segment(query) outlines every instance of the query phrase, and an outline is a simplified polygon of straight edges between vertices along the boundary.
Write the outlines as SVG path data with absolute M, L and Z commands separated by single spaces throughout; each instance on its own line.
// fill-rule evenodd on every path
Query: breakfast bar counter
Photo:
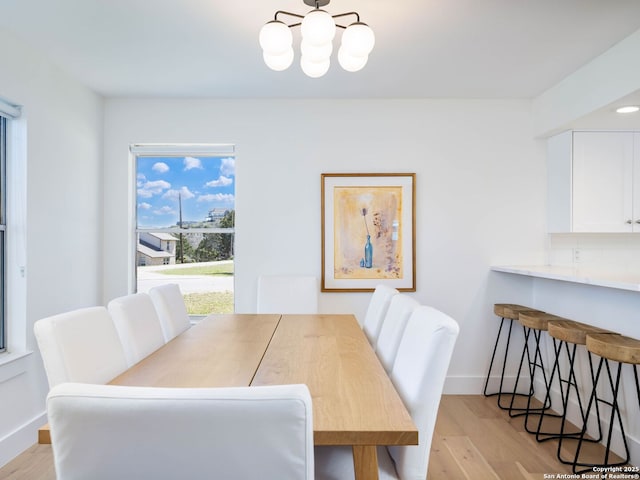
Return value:
M 640 272 L 636 271 L 624 271 L 600 267 L 586 266 L 562 266 L 540 265 L 508 265 L 504 266 L 491 266 L 492 271 L 515 274 L 533 277 L 577 283 L 623 290 L 634 291 L 640 292 Z

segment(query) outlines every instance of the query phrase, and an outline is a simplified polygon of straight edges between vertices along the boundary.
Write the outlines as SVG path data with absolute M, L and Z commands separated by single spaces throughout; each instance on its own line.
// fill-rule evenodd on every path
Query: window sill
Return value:
M 0 353 L 0 383 L 5 382 L 27 371 L 27 358 L 34 352 L 30 351 L 25 351 L 21 352 Z

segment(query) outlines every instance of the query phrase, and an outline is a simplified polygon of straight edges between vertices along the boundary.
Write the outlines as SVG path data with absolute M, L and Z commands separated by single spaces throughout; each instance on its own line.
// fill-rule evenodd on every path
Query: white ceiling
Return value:
M 304 14 L 311 8 L 299 0 L 0 0 L 0 27 L 31 44 L 88 86 L 106 96 L 154 96 L 256 98 L 276 97 L 333 98 L 405 98 L 428 97 L 472 98 L 533 98 L 640 28 L 640 0 L 333 0 L 325 9 L 333 14 L 355 11 L 376 33 L 376 45 L 364 70 L 356 73 L 343 72 L 335 60 L 327 76 L 317 79 L 306 78 L 296 63 L 286 72 L 273 72 L 264 65 L 257 39 L 260 27 L 279 9 Z

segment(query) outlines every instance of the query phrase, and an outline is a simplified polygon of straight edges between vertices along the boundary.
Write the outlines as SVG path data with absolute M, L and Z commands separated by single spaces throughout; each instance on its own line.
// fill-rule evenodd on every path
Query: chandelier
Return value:
M 337 28 L 343 29 L 341 45 L 338 51 L 338 61 L 344 70 L 354 72 L 362 69 L 366 64 L 375 42 L 374 34 L 370 27 L 361 21 L 358 12 L 350 12 L 333 15 L 319 8 L 328 5 L 331 0 L 303 0 L 305 4 L 315 8 L 304 15 L 279 10 L 275 14 L 274 19 L 263 26 L 260 32 L 259 41 L 263 51 L 263 59 L 268 67 L 276 71 L 286 70 L 293 62 L 294 57 L 292 28 L 300 26 L 302 35 L 300 63 L 303 72 L 308 76 L 314 78 L 323 76 L 330 68 L 330 58 L 333 51 L 333 41 Z M 336 23 L 335 19 L 352 16 L 355 21 L 347 26 Z M 295 19 L 291 25 L 279 20 L 278 16 L 287 16 Z

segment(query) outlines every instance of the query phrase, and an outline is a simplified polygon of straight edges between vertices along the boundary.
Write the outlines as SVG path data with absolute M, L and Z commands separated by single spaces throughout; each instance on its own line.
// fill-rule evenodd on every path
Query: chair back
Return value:
M 398 294 L 392 297 L 389 307 L 383 321 L 377 341 L 375 350 L 380 360 L 387 372 L 391 371 L 402 335 L 408 320 L 412 313 L 419 304 L 415 299 L 403 294 Z
M 149 290 L 149 294 L 156 309 L 161 325 L 165 342 L 168 342 L 190 327 L 190 320 L 179 285 L 175 284 L 165 284 L 154 287 Z
M 393 296 L 399 293 L 397 289 L 381 284 L 375 288 L 370 301 L 363 324 L 363 329 L 371 344 L 375 346 L 379 335 L 383 320 L 386 314 Z
M 159 318 L 150 296 L 146 293 L 137 293 L 116 298 L 110 301 L 107 306 L 123 346 L 128 366 L 135 364 L 162 346 L 165 342 L 163 333 Z
M 257 313 L 312 314 L 318 313 L 318 287 L 316 277 L 310 276 L 259 276 L 258 281 L 257 308 Z
M 446 376 L 453 350 L 459 331 L 459 326 L 454 320 L 442 312 L 428 306 L 419 306 L 412 314 L 406 326 L 391 373 L 392 380 L 419 431 L 419 446 L 402 446 L 388 447 L 389 452 L 394 461 L 399 478 L 403 480 L 424 480 L 427 476 L 427 472 L 434 428 Z
M 161 480 L 217 478 L 226 480 L 267 479 L 290 480 L 313 480 L 314 465 L 312 407 L 310 393 L 305 385 L 221 388 L 163 388 L 76 384 L 62 384 L 51 390 L 47 398 L 47 406 L 57 480 L 131 480 L 146 479 Z
M 66 382 L 107 383 L 125 370 L 127 366 L 124 350 L 110 315 L 104 306 L 84 308 L 38 320 L 34 325 L 34 334 L 41 353 L 45 370 L 50 387 Z

